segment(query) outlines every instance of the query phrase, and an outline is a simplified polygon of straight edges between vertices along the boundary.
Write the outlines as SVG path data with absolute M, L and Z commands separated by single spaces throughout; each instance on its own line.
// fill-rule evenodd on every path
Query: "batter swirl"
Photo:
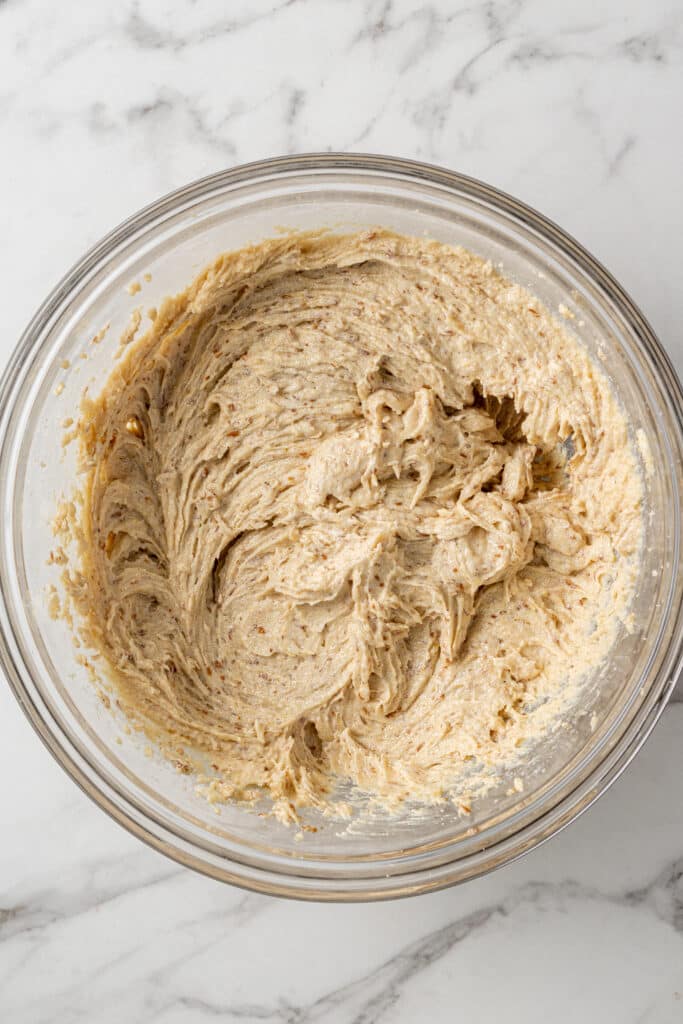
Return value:
M 240 798 L 264 786 L 282 817 L 303 806 L 333 807 L 337 781 L 347 780 L 389 804 L 410 798 L 432 801 L 457 788 L 463 765 L 498 766 L 541 730 L 608 650 L 629 597 L 630 577 L 641 531 L 641 487 L 624 420 L 604 376 L 572 336 L 529 294 L 467 251 L 376 230 L 354 235 L 294 234 L 221 257 L 182 294 L 163 303 L 148 334 L 131 349 L 81 423 L 82 449 L 88 468 L 78 593 L 90 640 L 106 657 L 125 709 L 214 765 L 213 796 Z

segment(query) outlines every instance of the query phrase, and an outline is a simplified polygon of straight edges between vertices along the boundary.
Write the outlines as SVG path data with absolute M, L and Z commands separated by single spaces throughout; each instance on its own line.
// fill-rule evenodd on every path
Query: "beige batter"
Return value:
M 601 370 L 538 301 L 469 252 L 377 230 L 354 235 L 294 234 L 221 257 L 182 294 L 163 303 L 147 336 L 130 348 L 97 402 L 88 406 L 79 426 L 88 475 L 81 513 L 80 572 L 72 579 L 89 640 L 106 658 L 126 712 L 169 735 L 191 761 L 204 754 L 214 773 L 211 796 L 247 798 L 263 786 L 284 818 L 302 806 L 334 807 L 336 783 L 346 779 L 389 805 L 410 798 L 433 800 L 455 792 L 464 770 L 509 764 L 516 749 L 548 727 L 548 708 L 562 708 L 608 651 L 628 601 L 641 528 L 641 487 L 624 420 Z

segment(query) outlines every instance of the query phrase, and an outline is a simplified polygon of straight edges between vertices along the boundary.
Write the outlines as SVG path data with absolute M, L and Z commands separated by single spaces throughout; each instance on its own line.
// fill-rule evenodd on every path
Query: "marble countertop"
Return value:
M 683 141 L 679 128 L 683 78 L 683 22 L 679 0 L 583 0 L 551 5 L 540 0 L 411 3 L 400 0 L 209 0 L 120 0 L 119 4 L 0 0 L 0 164 L 3 301 L 0 358 L 4 362 L 37 304 L 74 260 L 115 223 L 162 193 L 219 168 L 268 155 L 326 149 L 385 152 L 440 163 L 493 183 L 536 206 L 584 242 L 619 278 L 648 315 L 681 372 L 683 366 L 680 307 L 681 172 Z M 395 904 L 317 907 L 251 895 L 194 875 L 140 844 L 108 819 L 63 774 L 42 747 L 5 687 L 0 689 L 0 1021 L 39 1024 L 89 1022 L 183 1024 L 219 1019 L 249 1022 L 394 1024 L 415 1021 L 671 1024 L 683 1021 L 683 705 L 672 702 L 643 752 L 607 795 L 568 830 L 518 863 L 456 889 Z

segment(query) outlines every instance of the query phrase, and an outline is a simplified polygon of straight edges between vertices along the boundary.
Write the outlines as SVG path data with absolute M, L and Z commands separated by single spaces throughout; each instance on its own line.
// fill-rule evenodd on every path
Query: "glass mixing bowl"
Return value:
M 574 240 L 532 209 L 480 182 L 435 167 L 383 157 L 327 154 L 268 160 L 220 173 L 180 189 L 141 211 L 108 235 L 69 272 L 30 322 L 3 376 L 0 401 L 0 504 L 3 526 L 0 542 L 0 657 L 11 686 L 34 727 L 60 764 L 93 800 L 134 834 L 176 860 L 216 878 L 264 892 L 324 900 L 376 899 L 428 891 L 479 875 L 528 851 L 573 820 L 617 777 L 650 732 L 674 684 L 681 659 L 681 496 L 683 446 L 681 389 L 672 366 L 642 314 L 609 273 Z M 347 229 L 378 225 L 465 246 L 493 262 L 555 310 L 563 302 L 575 315 L 570 328 L 604 367 L 628 416 L 642 461 L 646 492 L 646 538 L 633 610 L 634 629 L 621 633 L 608 661 L 597 668 L 581 709 L 525 760 L 522 794 L 505 780 L 465 818 L 446 805 L 345 821 L 308 817 L 318 830 L 304 835 L 235 804 L 216 810 L 195 794 L 193 780 L 147 750 L 144 737 L 126 733 L 122 717 L 104 707 L 73 646 L 67 625 L 49 617 L 44 588 L 57 580 L 55 567 L 45 563 L 53 541 L 50 525 L 58 499 L 75 482 L 75 452 L 62 449 L 60 423 L 76 410 L 84 384 L 96 393 L 110 372 L 118 339 L 136 306 L 149 307 L 181 288 L 215 255 L 276 234 L 282 227 Z M 97 345 L 91 340 L 107 322 L 111 328 Z M 140 294 L 129 295 L 126 285 L 144 281 Z

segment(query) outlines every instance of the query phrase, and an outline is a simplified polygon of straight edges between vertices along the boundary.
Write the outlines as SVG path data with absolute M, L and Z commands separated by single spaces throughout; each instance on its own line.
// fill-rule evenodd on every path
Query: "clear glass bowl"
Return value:
M 326 900 L 378 899 L 436 889 L 489 871 L 538 845 L 578 815 L 617 777 L 650 732 L 675 682 L 681 659 L 681 494 L 683 453 L 681 388 L 671 364 L 641 312 L 607 271 L 568 235 L 532 209 L 482 183 L 439 168 L 384 157 L 326 154 L 263 161 L 224 172 L 184 187 L 138 213 L 107 236 L 68 273 L 30 322 L 7 368 L 0 390 L 0 506 L 4 523 L 0 543 L 0 657 L 10 683 L 27 716 L 57 760 L 90 797 L 130 831 L 174 859 L 214 877 L 268 893 Z M 159 758 L 146 756 L 142 738 L 125 734 L 123 721 L 103 705 L 74 651 L 67 626 L 48 616 L 44 587 L 57 579 L 46 559 L 53 542 L 49 525 L 60 493 L 68 492 L 75 479 L 75 453 L 61 448 L 61 421 L 75 411 L 85 383 L 96 393 L 111 370 L 113 353 L 134 306 L 150 306 L 186 285 L 200 268 L 222 251 L 264 239 L 283 227 L 347 229 L 378 225 L 467 247 L 494 262 L 553 309 L 563 302 L 576 314 L 570 328 L 605 367 L 637 437 L 648 439 L 652 469 L 645 473 L 647 538 L 634 606 L 635 629 L 620 636 L 607 663 L 599 667 L 578 713 L 530 756 L 522 771 L 524 791 L 510 796 L 508 779 L 464 819 L 446 805 L 353 822 L 319 819 L 302 841 L 293 829 L 237 806 L 224 806 L 219 814 L 195 794 L 192 780 Z M 152 274 L 139 295 L 129 296 L 125 286 Z M 90 341 L 106 322 L 111 327 L 99 345 Z

